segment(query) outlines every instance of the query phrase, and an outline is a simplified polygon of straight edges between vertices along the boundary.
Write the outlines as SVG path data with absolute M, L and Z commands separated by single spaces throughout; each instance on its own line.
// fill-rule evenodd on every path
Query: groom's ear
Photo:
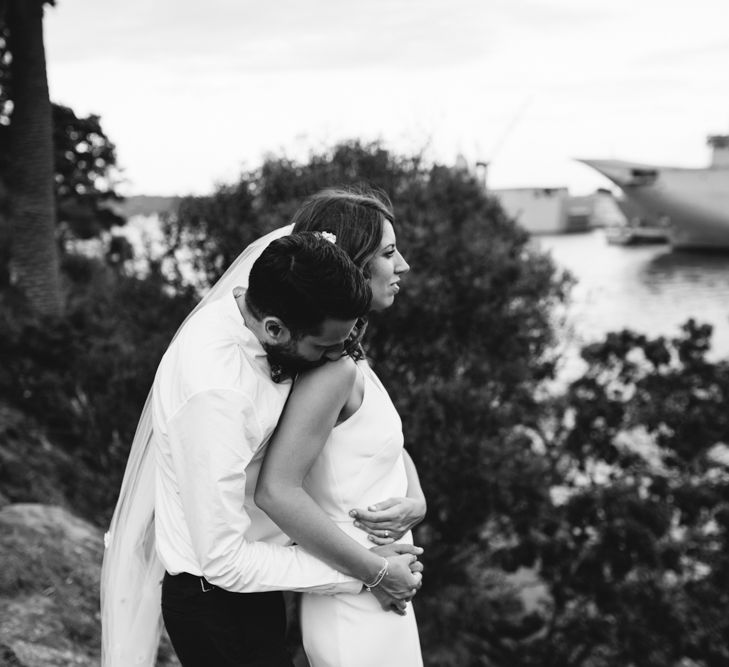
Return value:
M 263 321 L 263 328 L 270 344 L 278 345 L 288 343 L 291 337 L 290 331 L 286 325 L 278 318 L 274 316 L 266 316 Z

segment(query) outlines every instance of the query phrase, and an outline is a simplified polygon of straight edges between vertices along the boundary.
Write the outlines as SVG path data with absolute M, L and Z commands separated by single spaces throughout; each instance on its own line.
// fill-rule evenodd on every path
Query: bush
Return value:
M 71 284 L 70 299 L 65 320 L 44 319 L 24 309 L 22 304 L 6 292 L 0 296 L 0 400 L 20 410 L 43 425 L 45 437 L 74 460 L 68 484 L 74 506 L 84 516 L 103 523 L 110 518 L 136 424 L 160 358 L 172 334 L 194 303 L 194 296 L 189 288 L 170 294 L 168 285 L 156 271 L 143 279 L 127 276 L 106 266 L 101 260 L 68 256 L 64 267 Z

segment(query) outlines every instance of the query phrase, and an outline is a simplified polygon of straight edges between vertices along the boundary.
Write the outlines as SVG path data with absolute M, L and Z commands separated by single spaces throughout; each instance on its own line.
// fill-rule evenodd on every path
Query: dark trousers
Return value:
M 294 667 L 285 645 L 286 619 L 284 599 L 281 592 L 261 593 L 232 593 L 210 585 L 199 577 L 184 573 L 173 576 L 166 572 L 162 586 L 162 613 L 165 626 L 175 651 L 183 667 Z

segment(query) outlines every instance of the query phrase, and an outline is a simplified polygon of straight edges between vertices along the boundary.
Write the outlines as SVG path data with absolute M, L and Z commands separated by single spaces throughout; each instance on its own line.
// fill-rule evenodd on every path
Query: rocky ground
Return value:
M 74 461 L 45 440 L 41 429 L 19 412 L 0 404 L 0 564 L 0 667 L 39 667 L 98 666 L 100 661 L 99 577 L 103 553 L 103 530 L 74 514 L 71 499 L 80 492 L 69 488 L 67 471 Z M 160 651 L 159 667 L 179 665 L 165 642 Z
M 31 503 L 15 503 L 0 508 L 0 580 L 0 665 L 29 667 L 96 666 L 100 661 L 99 575 L 103 551 L 103 537 L 99 529 L 60 507 Z M 170 666 L 179 664 L 171 658 L 169 646 L 163 646 L 158 664 Z
M 59 507 L 36 504 L 9 504 L 0 509 L 0 559 L 4 565 L 0 573 L 0 648 L 5 664 L 32 667 L 63 665 L 99 665 L 99 644 L 98 585 L 103 544 L 99 530 Z

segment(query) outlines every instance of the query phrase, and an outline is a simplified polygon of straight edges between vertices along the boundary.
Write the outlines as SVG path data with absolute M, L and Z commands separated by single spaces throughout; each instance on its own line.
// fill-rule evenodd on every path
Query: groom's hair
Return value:
M 255 262 L 251 270 L 246 298 L 247 307 L 257 319 L 273 315 L 282 320 L 294 337 L 319 333 L 326 319 L 348 320 L 363 317 L 370 309 L 371 291 L 366 278 L 343 250 L 316 232 L 301 232 L 288 235 L 272 241 Z

